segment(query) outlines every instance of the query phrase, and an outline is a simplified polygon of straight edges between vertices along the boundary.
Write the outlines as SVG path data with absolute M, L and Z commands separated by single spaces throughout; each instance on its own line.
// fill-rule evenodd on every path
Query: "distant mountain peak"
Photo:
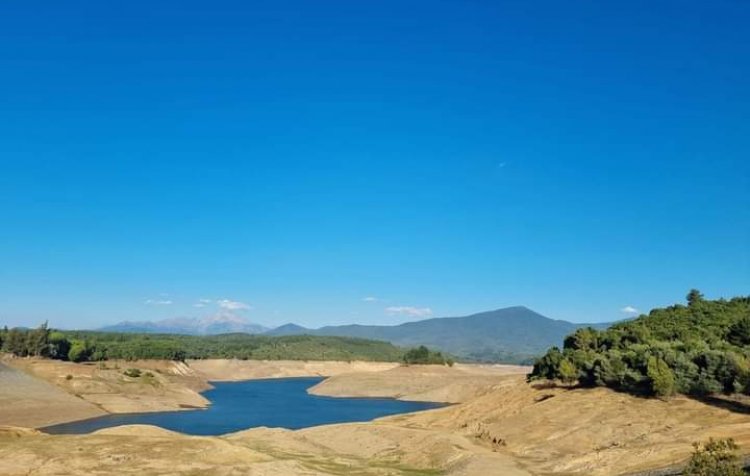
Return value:
M 125 321 L 109 326 L 103 327 L 99 330 L 108 331 L 143 333 L 170 333 L 194 335 L 208 335 L 239 332 L 254 334 L 262 333 L 269 330 L 263 326 L 250 322 L 246 318 L 230 313 L 220 313 L 215 315 L 202 317 L 178 317 L 154 321 Z
M 272 329 L 265 332 L 265 334 L 274 336 L 291 335 L 296 335 L 300 334 L 311 333 L 311 329 L 308 329 L 302 326 L 298 325 L 294 323 L 287 323 Z

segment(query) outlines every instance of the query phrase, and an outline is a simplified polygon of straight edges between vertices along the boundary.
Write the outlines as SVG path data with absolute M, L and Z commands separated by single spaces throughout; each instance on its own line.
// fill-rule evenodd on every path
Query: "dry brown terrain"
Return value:
M 39 427 L 109 413 L 124 413 L 187 410 L 206 407 L 210 402 L 199 393 L 211 387 L 209 381 L 223 381 L 306 376 L 329 376 L 355 372 L 374 372 L 391 369 L 399 365 L 394 363 L 360 362 L 249 361 L 218 359 L 184 363 L 171 361 L 145 360 L 131 362 L 115 361 L 79 364 L 55 360 L 5 357 L 2 361 L 8 366 L 24 372 L 12 374 L 33 376 L 26 381 L 54 389 L 48 396 L 55 396 L 56 411 L 30 415 L 26 408 L 43 407 L 48 398 L 47 392 L 36 390 L 19 390 L 13 393 L 0 391 L 0 402 L 5 401 L 6 405 L 0 409 L 0 423 Z M 123 374 L 128 368 L 139 368 L 144 374 L 141 378 L 132 378 Z M 11 388 L 12 384 L 3 382 L 11 376 L 0 373 L 0 385 Z M 41 399 L 41 403 L 29 406 L 34 398 Z M 61 402 L 69 402 L 70 406 L 60 407 Z
M 342 372 L 315 387 L 313 392 L 329 395 L 372 395 L 460 402 L 444 408 L 386 418 L 367 423 L 322 426 L 295 431 L 259 428 L 220 437 L 190 437 L 151 427 L 119 427 L 81 436 L 50 436 L 26 430 L 0 429 L 0 474 L 100 474 L 125 473 L 158 474 L 421 475 L 433 474 L 460 475 L 604 475 L 625 474 L 686 461 L 693 441 L 731 435 L 744 449 L 750 449 L 750 416 L 682 397 L 666 401 L 638 398 L 604 389 L 535 388 L 525 383 L 523 368 L 463 366 L 453 368 L 412 366 Z M 264 377 L 300 372 L 301 362 L 284 369 L 284 364 L 204 362 L 204 367 L 191 363 L 192 378 L 201 379 L 231 371 L 231 366 L 243 367 L 243 377 L 255 373 Z
M 750 416 L 683 397 L 678 397 L 667 401 L 639 398 L 602 388 L 593 389 L 537 388 L 527 385 L 522 376 L 509 376 L 503 383 L 496 385 L 483 395 L 459 405 L 427 412 L 391 417 L 389 423 L 421 428 L 443 429 L 482 440 L 487 446 L 510 456 L 532 474 L 557 474 L 602 475 L 625 474 L 686 461 L 692 449 L 692 442 L 713 437 L 732 437 L 746 450 L 750 450 Z
M 94 417 L 106 414 L 100 408 L 77 397 L 49 383 L 31 376 L 21 371 L 7 366 L 0 362 L 0 425 L 12 425 L 28 427 L 36 427 Z
M 210 381 L 230 381 L 271 378 L 322 376 L 329 377 L 347 373 L 376 372 L 391 369 L 398 367 L 399 363 L 385 362 L 371 362 L 355 361 L 351 362 L 331 361 L 271 361 L 216 359 L 192 360 L 187 363 L 197 374 Z
M 479 396 L 496 384 L 502 381 L 504 376 L 515 374 L 525 375 L 530 371 L 530 367 L 507 365 L 465 365 L 457 364 L 452 367 L 434 366 L 398 366 L 382 372 L 365 372 L 335 376 L 327 379 L 309 390 L 311 394 L 342 397 L 387 397 L 405 400 L 453 403 L 460 403 Z
M 91 363 L 79 364 L 54 360 L 38 359 L 7 359 L 5 363 L 32 376 L 49 383 L 66 392 L 94 405 L 107 413 L 123 413 L 178 410 L 204 408 L 210 403 L 199 392 L 211 388 L 206 380 L 183 363 L 160 361 L 142 361 L 130 362 L 110 361 L 99 364 Z M 140 368 L 145 376 L 138 378 L 127 377 L 123 372 L 129 368 Z

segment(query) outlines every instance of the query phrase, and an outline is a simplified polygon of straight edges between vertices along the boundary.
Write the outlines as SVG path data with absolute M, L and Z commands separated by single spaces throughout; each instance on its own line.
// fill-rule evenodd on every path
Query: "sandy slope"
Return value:
M 94 405 L 109 413 L 121 413 L 178 410 L 197 408 L 205 408 L 209 403 L 199 392 L 211 387 L 203 377 L 196 375 L 194 371 L 182 363 L 162 361 L 139 361 L 133 362 L 111 361 L 100 364 L 79 364 L 54 360 L 32 359 L 9 359 L 6 363 L 81 399 Z M 129 368 L 140 368 L 144 373 L 149 371 L 152 375 L 135 378 L 126 377 L 123 372 Z M 15 412 L 19 415 L 23 413 L 20 409 Z M 21 424 L 17 421 L 12 423 Z
M 733 437 L 746 451 L 750 451 L 750 418 L 747 414 L 734 412 L 682 397 L 666 401 L 633 397 L 602 388 L 594 389 L 535 388 L 526 384 L 522 376 L 508 376 L 505 381 L 464 404 L 422 413 L 391 417 L 387 422 L 411 427 L 437 429 L 473 437 L 502 453 L 509 455 L 534 474 L 565 474 L 598 475 L 624 474 L 678 463 L 689 458 L 692 442 L 713 437 Z
M 441 474 L 440 467 L 453 475 L 490 475 L 525 476 L 530 474 L 518 468 L 511 458 L 491 451 L 460 435 L 383 425 L 349 424 L 295 431 L 259 428 L 221 437 L 198 437 L 182 435 L 150 426 L 127 426 L 104 430 L 82 436 L 51 436 L 32 431 L 0 428 L 0 474 L 11 476 L 32 474 L 39 475 L 136 474 L 145 475 L 201 474 L 210 475 L 371 475 L 412 476 Z
M 439 366 L 400 366 L 381 372 L 364 372 L 353 374 L 346 374 L 329 378 L 309 390 L 311 394 L 344 397 L 387 397 L 405 400 L 459 403 L 476 397 L 503 380 L 506 375 L 525 375 L 530 371 L 530 367 L 507 365 L 465 365 L 457 364 L 451 368 Z
M 322 376 L 327 377 L 356 372 L 377 372 L 398 367 L 399 363 L 385 362 L 372 362 L 354 361 L 350 362 L 336 361 L 269 361 L 222 359 L 210 359 L 206 360 L 192 360 L 187 363 L 197 374 L 210 381 L 230 381 L 271 378 Z
M 12 425 L 34 427 L 88 418 L 106 414 L 100 408 L 40 379 L 31 376 L 21 371 L 7 366 L 0 362 L 0 425 Z

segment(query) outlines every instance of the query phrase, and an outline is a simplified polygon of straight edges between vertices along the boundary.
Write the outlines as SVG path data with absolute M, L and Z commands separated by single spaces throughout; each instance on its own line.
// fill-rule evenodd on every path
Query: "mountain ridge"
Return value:
M 176 318 L 157 321 L 124 321 L 98 330 L 115 332 L 208 335 L 228 333 L 242 333 L 281 336 L 305 335 L 351 337 L 384 341 L 403 347 L 413 347 L 423 345 L 446 352 L 462 360 L 484 362 L 529 363 L 552 346 L 561 346 L 565 337 L 581 327 L 607 328 L 612 323 L 592 324 L 581 324 L 549 318 L 525 306 L 513 306 L 461 316 L 436 317 L 394 325 L 349 324 L 316 328 L 307 328 L 291 322 L 271 329 L 250 322 L 236 315 L 224 314 L 203 318 Z
M 524 306 L 514 306 L 476 313 L 465 316 L 432 318 L 395 325 L 366 325 L 354 324 L 335 326 L 326 326 L 316 329 L 310 329 L 291 323 L 269 330 L 264 334 L 273 336 L 303 334 L 354 337 L 383 340 L 402 346 L 426 345 L 452 354 L 462 359 L 477 361 L 527 363 L 553 346 L 561 346 L 564 337 L 581 327 L 607 328 L 611 323 L 593 324 L 580 324 L 548 318 Z
M 155 321 L 123 321 L 113 325 L 101 327 L 97 330 L 108 332 L 147 333 L 175 334 L 196 335 L 211 335 L 229 333 L 237 333 L 260 334 L 270 330 L 265 327 L 251 322 L 241 317 L 230 314 L 220 314 L 214 316 L 199 318 L 174 318 Z

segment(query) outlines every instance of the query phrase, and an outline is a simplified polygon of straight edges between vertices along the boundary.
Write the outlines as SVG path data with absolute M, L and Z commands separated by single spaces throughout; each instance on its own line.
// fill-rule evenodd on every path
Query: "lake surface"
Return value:
M 214 388 L 202 394 L 212 403 L 206 410 L 107 415 L 92 419 L 45 427 L 43 431 L 54 434 L 82 434 L 109 427 L 133 424 L 149 424 L 191 435 L 218 435 L 261 426 L 297 429 L 325 424 L 369 421 L 379 417 L 445 406 L 439 403 L 402 401 L 382 398 L 339 398 L 310 395 L 305 391 L 324 379 L 316 378 L 297 378 L 254 380 L 237 382 L 212 382 Z

